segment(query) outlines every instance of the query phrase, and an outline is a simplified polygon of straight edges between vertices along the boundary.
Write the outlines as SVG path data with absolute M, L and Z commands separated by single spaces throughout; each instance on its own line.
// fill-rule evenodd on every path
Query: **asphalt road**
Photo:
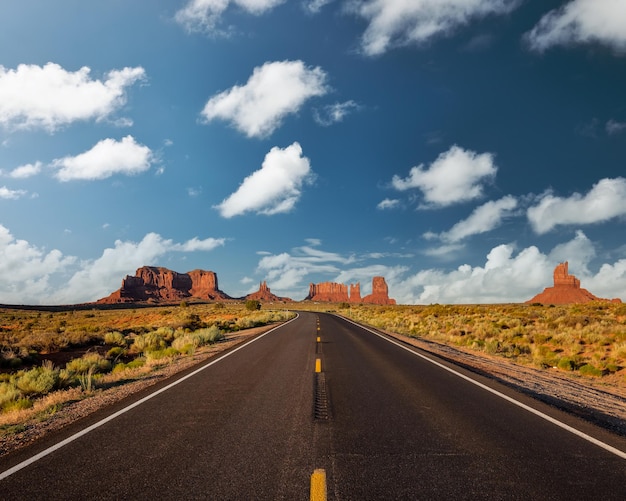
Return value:
M 352 500 L 511 499 L 626 499 L 626 459 L 584 439 L 423 358 L 416 349 L 407 350 L 333 315 L 302 312 L 297 320 L 257 338 L 218 361 L 206 361 L 204 369 L 190 376 L 191 371 L 176 377 L 182 381 L 0 480 L 0 499 L 143 499 L 308 500 L 311 474 L 320 467 L 326 471 L 328 499 Z M 449 364 L 442 363 L 459 372 L 624 452 L 626 440 Z M 102 411 L 0 461 L 1 473 L 149 395 L 148 391 Z

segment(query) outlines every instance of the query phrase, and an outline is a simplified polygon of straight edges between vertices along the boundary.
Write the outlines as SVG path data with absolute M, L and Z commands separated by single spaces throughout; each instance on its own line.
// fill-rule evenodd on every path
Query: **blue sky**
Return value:
M 365 295 L 375 274 L 385 276 L 392 297 L 404 304 L 520 302 L 551 285 L 553 267 L 566 259 L 584 287 L 600 297 L 626 297 L 626 3 L 622 0 L 300 0 L 60 1 L 4 0 L 0 5 L 0 304 L 67 304 L 94 301 L 119 288 L 122 278 L 144 265 L 163 266 L 181 272 L 198 268 L 217 271 L 220 288 L 234 297 L 256 290 L 263 279 L 275 294 L 303 300 L 312 281 L 360 282 Z

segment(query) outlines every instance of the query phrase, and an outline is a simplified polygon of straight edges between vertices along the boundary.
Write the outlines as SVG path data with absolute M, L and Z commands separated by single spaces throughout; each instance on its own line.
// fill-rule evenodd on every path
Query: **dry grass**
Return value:
M 72 401 L 84 399 L 100 389 L 140 379 L 181 357 L 191 355 L 196 349 L 221 341 L 226 333 L 286 320 L 294 315 L 283 311 L 249 311 L 241 303 L 224 305 L 217 303 L 114 310 L 60 311 L 56 312 L 0 308 L 0 435 L 20 431 L 21 423 L 39 416 L 43 419 L 59 410 Z M 65 360 L 56 366 L 52 360 Z
M 517 363 L 544 368 L 557 368 L 563 371 L 592 377 L 616 376 L 626 386 L 626 305 L 606 303 L 589 303 L 584 305 L 547 306 L 514 304 L 498 305 L 453 305 L 397 306 L 352 305 L 348 308 L 341 308 L 340 313 L 360 322 L 385 330 L 413 337 L 427 339 L 471 349 L 511 359 Z

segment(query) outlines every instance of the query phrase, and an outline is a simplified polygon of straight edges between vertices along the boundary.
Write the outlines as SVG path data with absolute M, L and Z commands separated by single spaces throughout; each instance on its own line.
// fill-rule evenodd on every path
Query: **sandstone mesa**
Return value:
M 584 303 L 595 301 L 599 301 L 621 303 L 621 300 L 617 298 L 613 299 L 605 299 L 597 297 L 587 290 L 580 287 L 580 280 L 573 275 L 568 274 L 568 262 L 566 261 L 557 265 L 553 273 L 554 286 L 545 288 L 543 292 L 526 301 L 526 303 L 557 304 Z
M 97 304 L 144 303 L 171 303 L 185 300 L 216 301 L 240 299 L 268 302 L 292 302 L 290 298 L 276 296 L 270 290 L 265 281 L 261 282 L 258 291 L 241 298 L 234 298 L 219 289 L 216 272 L 197 269 L 186 273 L 179 273 L 163 267 L 144 266 L 138 269 L 134 276 L 127 275 L 122 281 L 121 288 L 104 298 L 97 300 Z M 336 302 L 382 304 L 396 304 L 395 300 L 388 297 L 388 288 L 384 277 L 373 277 L 371 294 L 361 298 L 360 291 L 360 283 L 349 285 L 349 294 L 347 285 L 328 282 L 317 284 L 310 284 L 310 292 L 305 300 L 325 302 Z

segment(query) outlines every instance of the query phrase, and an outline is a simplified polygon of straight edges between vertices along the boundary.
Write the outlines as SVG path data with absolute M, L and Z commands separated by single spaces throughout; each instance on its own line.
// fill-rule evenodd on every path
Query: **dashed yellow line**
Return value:
M 317 358 L 319 359 L 316 359 L 315 368 L 315 372 L 317 373 L 321 373 L 321 359 Z
M 310 501 L 327 501 L 326 474 L 324 469 L 316 469 L 311 476 L 310 493 Z

